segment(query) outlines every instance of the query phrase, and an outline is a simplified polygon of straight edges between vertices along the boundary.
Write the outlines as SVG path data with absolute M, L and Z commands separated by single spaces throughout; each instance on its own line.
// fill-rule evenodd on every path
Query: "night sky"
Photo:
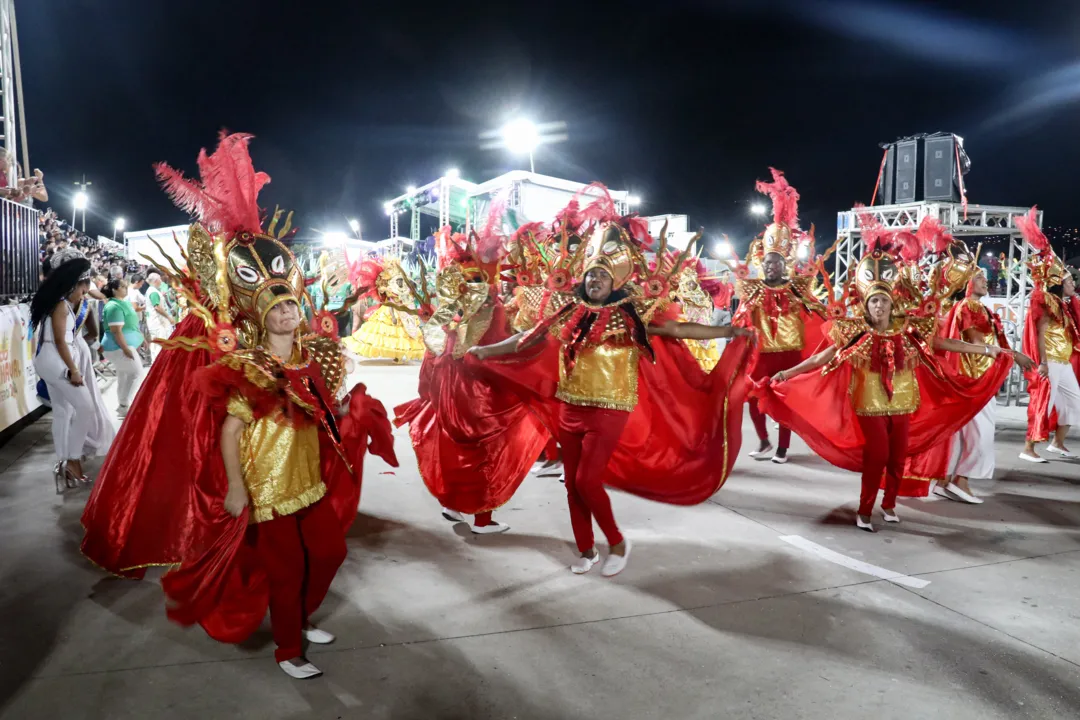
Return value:
M 746 215 L 755 179 L 767 177 L 770 164 L 784 170 L 802 195 L 802 225 L 817 223 L 819 246 L 834 236 L 836 211 L 870 199 L 881 156 L 877 143 L 920 132 L 951 131 L 963 136 L 974 167 L 966 179 L 971 203 L 1042 206 L 1049 226 L 1080 223 L 1075 168 L 1080 167 L 1080 2 L 1061 0 L 926 3 L 877 0 L 745 0 L 728 2 L 500 3 L 346 2 L 21 0 L 17 6 L 32 165 L 44 170 L 53 206 L 70 217 L 72 184 L 83 173 L 93 182 L 87 231 L 111 235 L 113 219 L 122 214 L 131 230 L 184 222 L 156 185 L 150 164 L 161 159 L 192 173 L 198 148 L 213 145 L 220 127 L 252 133 L 255 164 L 274 178 L 260 198 L 296 210 L 298 224 L 309 230 L 346 230 L 346 217 L 360 217 L 369 240 L 389 234 L 381 203 L 454 167 L 476 183 L 527 165 L 527 160 L 479 147 L 478 135 L 515 115 L 568 123 L 568 142 L 540 148 L 536 171 L 582 182 L 595 180 L 642 195 L 644 214 L 684 213 L 711 233 L 728 232 L 741 248 L 760 225 Z

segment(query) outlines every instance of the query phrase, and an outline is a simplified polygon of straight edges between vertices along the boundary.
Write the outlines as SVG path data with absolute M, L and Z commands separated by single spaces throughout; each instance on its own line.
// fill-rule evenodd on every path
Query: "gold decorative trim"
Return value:
M 636 408 L 637 403 L 632 404 L 615 402 L 610 402 L 579 396 L 559 390 L 555 394 L 556 399 L 572 405 L 622 411 L 631 412 Z
M 326 495 L 327 488 L 324 482 L 320 481 L 317 485 L 313 486 L 295 498 L 277 503 L 271 506 L 257 508 L 253 508 L 251 514 L 252 522 L 259 523 L 272 519 L 276 512 L 277 516 L 288 516 L 314 504 Z

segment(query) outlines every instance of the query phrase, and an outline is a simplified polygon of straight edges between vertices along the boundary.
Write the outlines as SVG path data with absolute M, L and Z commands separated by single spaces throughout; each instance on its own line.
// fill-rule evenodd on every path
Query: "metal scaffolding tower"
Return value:
M 954 236 L 961 239 L 991 236 L 1008 236 L 1008 255 L 1005 268 L 1006 290 L 1003 324 L 1011 344 L 1018 349 L 1021 343 L 1027 307 L 1032 286 L 1027 265 L 1030 250 L 1015 224 L 1015 217 L 1028 214 L 1029 208 L 1006 206 L 968 205 L 965 209 L 961 203 L 934 202 L 913 203 L 855 208 L 838 213 L 837 228 L 838 243 L 835 258 L 834 283 L 838 288 L 846 281 L 861 257 L 863 246 L 858 221 L 859 214 L 872 214 L 885 228 L 914 230 L 925 217 L 934 217 Z M 1005 386 L 1006 405 L 1018 404 L 1023 390 L 1022 375 L 1015 366 Z M 1043 226 L 1043 213 L 1038 211 L 1038 225 Z

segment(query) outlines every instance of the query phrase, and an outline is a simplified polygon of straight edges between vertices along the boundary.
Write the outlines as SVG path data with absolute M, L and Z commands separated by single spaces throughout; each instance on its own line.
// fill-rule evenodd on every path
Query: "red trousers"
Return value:
M 616 524 L 608 495 L 602 482 L 605 470 L 629 417 L 629 412 L 573 405 L 563 403 L 560 414 L 559 445 L 562 450 L 567 494 L 573 531 L 578 550 L 583 553 L 594 547 L 592 519 L 595 518 L 610 546 L 622 542 L 623 538 Z
M 338 569 L 345 560 L 347 549 L 340 522 L 328 500 L 322 500 L 293 514 L 268 520 L 254 525 L 256 551 L 268 577 L 270 589 L 270 609 L 272 632 L 276 645 L 275 658 L 280 662 L 302 656 L 302 630 L 307 625 L 309 616 L 320 606 Z
M 858 514 L 864 516 L 871 515 L 884 474 L 884 495 L 881 508 L 888 510 L 894 509 L 905 465 L 910 425 L 910 415 L 894 415 L 890 416 L 858 416 L 858 420 L 865 442 L 863 453 L 862 484 Z M 948 442 L 950 438 L 943 438 L 942 442 Z
M 783 352 L 761 353 L 750 375 L 751 379 L 756 380 L 764 378 L 770 378 L 778 372 L 790 369 L 802 361 L 801 351 L 796 350 Z M 768 442 L 768 433 L 766 416 L 760 412 L 756 398 L 750 398 L 749 403 L 750 415 L 759 439 L 763 444 Z M 790 447 L 791 429 L 780 425 L 777 449 L 785 450 Z

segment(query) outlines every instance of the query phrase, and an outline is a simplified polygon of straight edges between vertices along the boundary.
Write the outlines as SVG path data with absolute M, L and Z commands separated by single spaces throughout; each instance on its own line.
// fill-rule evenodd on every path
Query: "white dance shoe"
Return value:
M 487 525 L 481 526 L 473 524 L 471 528 L 472 533 L 477 534 L 496 534 L 505 532 L 510 530 L 510 526 L 500 522 L 492 521 Z
M 944 488 L 945 496 L 951 499 L 970 504 L 982 504 L 983 500 L 970 493 L 965 491 L 954 483 L 952 483 Z
M 442 507 L 442 516 L 447 520 L 451 522 L 467 522 L 466 518 L 460 513 L 445 507 Z
M 1019 455 L 1020 459 L 1033 463 L 1047 463 L 1048 461 L 1044 458 L 1032 455 L 1022 451 Z
M 755 460 L 769 460 L 774 451 L 774 447 L 770 444 L 759 450 L 751 451 L 748 455 Z
M 324 645 L 333 643 L 337 638 L 331 633 L 315 627 L 308 627 L 303 630 L 303 637 L 309 642 L 315 644 Z
M 1075 459 L 1079 456 L 1065 449 L 1059 448 L 1052 444 L 1047 446 L 1046 451 L 1054 453 L 1060 455 L 1064 459 Z
M 895 509 L 891 510 L 885 510 L 883 507 L 882 514 L 884 519 L 886 523 L 900 523 L 900 519 L 896 513 Z
M 628 538 L 624 538 L 624 555 L 609 554 L 603 566 L 601 573 L 604 577 L 613 577 L 619 574 L 626 568 L 631 552 L 632 547 L 631 542 Z
M 570 566 L 571 571 L 575 574 L 584 574 L 590 571 L 600 560 L 600 556 L 598 552 L 591 557 L 582 556 L 576 559 Z
M 871 521 L 864 521 L 860 515 L 856 514 L 856 526 L 860 529 L 873 533 L 875 530 Z
M 295 679 L 307 679 L 317 677 L 322 675 L 322 671 L 304 658 L 296 658 L 304 662 L 299 665 L 294 665 L 292 661 L 283 661 L 278 663 L 280 668 L 288 675 Z

